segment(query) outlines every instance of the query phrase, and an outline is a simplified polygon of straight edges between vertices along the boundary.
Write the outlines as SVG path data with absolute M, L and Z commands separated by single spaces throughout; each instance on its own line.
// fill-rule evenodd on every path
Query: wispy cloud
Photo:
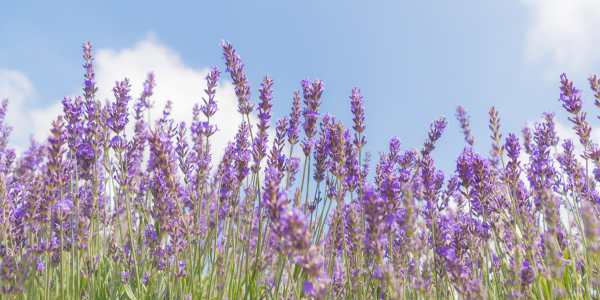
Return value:
M 9 99 L 9 110 L 6 118 L 9 125 L 13 127 L 11 141 L 13 145 L 23 146 L 27 143 L 29 136 L 33 133 L 29 124 L 34 118 L 31 112 L 26 108 L 31 107 L 31 102 L 34 98 L 36 94 L 34 86 L 30 79 L 24 74 L 17 70 L 0 69 L 0 99 Z
M 528 11 L 529 17 L 529 22 L 526 37 L 526 45 L 525 54 L 530 61 L 544 66 L 546 72 L 554 76 L 559 72 L 565 71 L 570 72 L 583 72 L 585 76 L 590 72 L 594 65 L 600 64 L 600 56 L 597 48 L 600 43 L 600 2 L 596 0 L 521 0 Z

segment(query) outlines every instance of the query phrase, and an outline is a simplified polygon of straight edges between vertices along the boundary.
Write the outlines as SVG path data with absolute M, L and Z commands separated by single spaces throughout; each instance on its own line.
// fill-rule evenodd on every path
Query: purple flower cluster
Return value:
M 468 144 L 472 146 L 474 145 L 474 138 L 471 133 L 470 124 L 469 118 L 466 111 L 463 106 L 458 106 L 456 110 L 456 117 L 459 122 L 461 128 L 463 132 L 465 141 Z
M 313 143 L 313 139 L 316 133 L 316 128 L 319 116 L 319 110 L 321 102 L 321 98 L 324 88 L 322 80 L 316 80 L 312 82 L 308 80 L 304 80 L 301 82 L 303 93 L 305 106 L 303 112 L 304 121 L 303 126 L 306 138 L 302 145 L 305 156 L 308 156 L 312 149 Z
M 573 86 L 573 82 L 568 79 L 564 72 L 560 77 L 561 81 L 560 94 L 560 100 L 564 109 L 571 115 L 569 119 L 574 125 L 573 129 L 579 137 L 581 144 L 585 147 L 589 146 L 590 140 L 591 127 L 586 120 L 586 113 L 582 111 L 582 105 L 581 92 Z M 592 89 L 594 88 L 593 79 L 592 80 Z
M 222 41 L 222 46 L 227 68 L 226 70 L 230 73 L 235 88 L 235 92 L 238 98 L 238 110 L 242 115 L 247 115 L 253 111 L 254 106 L 250 99 L 250 87 L 246 76 L 244 63 L 242 62 L 240 57 L 231 44 L 226 41 Z
M 110 297 L 194 299 L 289 299 L 520 298 L 593 298 L 598 296 L 600 263 L 600 151 L 585 113 L 582 94 L 564 74 L 560 76 L 560 99 L 583 149 L 580 154 L 572 141 L 557 136 L 554 114 L 545 113 L 537 124 L 523 129 L 521 135 L 501 132 L 499 113 L 493 106 L 489 112 L 490 154 L 477 152 L 467 111 L 459 105 L 455 113 L 466 145 L 456 158 L 454 172 L 445 172 L 436 166 L 433 151 L 449 123 L 442 117 L 432 123 L 422 149 L 405 148 L 397 137 L 390 139 L 388 149 L 381 153 L 370 176 L 370 156 L 366 149 L 366 114 L 363 96 L 358 88 L 352 88 L 348 103 L 353 123 L 348 127 L 338 118 L 320 111 L 325 86 L 321 80 L 304 80 L 292 95 L 290 113 L 275 121 L 273 81 L 268 75 L 260 83 L 256 108 L 250 100 L 251 89 L 242 60 L 230 43 L 222 42 L 226 70 L 231 76 L 242 118 L 234 139 L 225 146 L 222 157 L 213 157 L 211 140 L 219 129 L 213 118 L 218 111 L 220 71 L 215 67 L 206 72 L 204 96 L 194 107 L 192 123 L 174 121 L 169 101 L 156 121 L 149 118 L 157 78 L 149 72 L 140 96 L 132 100 L 130 82 L 126 79 L 115 83 L 112 102 L 98 102 L 91 43 L 83 44 L 84 78 L 82 95 L 64 98 L 62 115 L 55 117 L 45 143 L 32 142 L 21 154 L 8 146 L 11 129 L 5 122 L 9 102 L 0 104 L 0 295 L 4 298 L 105 298 Z M 600 80 L 594 75 L 589 80 L 596 106 L 600 106 Z M 293 148 L 300 142 L 304 163 Z

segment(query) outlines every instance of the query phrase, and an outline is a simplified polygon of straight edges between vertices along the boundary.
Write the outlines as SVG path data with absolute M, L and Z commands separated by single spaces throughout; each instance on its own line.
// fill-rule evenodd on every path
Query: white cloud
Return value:
M 535 63 L 543 63 L 554 76 L 559 72 L 565 71 L 572 72 L 591 72 L 590 65 L 600 63 L 600 57 L 598 53 L 598 46 L 600 42 L 600 0 L 521 0 L 529 12 L 529 23 L 526 35 L 526 57 Z
M 26 127 L 24 127 L 28 135 L 32 135 L 35 140 L 39 142 L 45 142 L 49 136 L 52 122 L 57 119 L 58 116 L 63 114 L 62 105 L 60 102 L 54 104 L 44 108 L 39 108 L 33 109 L 26 115 L 30 118 L 27 120 L 23 120 L 23 123 L 30 124 Z M 28 132 L 32 130 L 33 128 L 33 132 Z M 25 144 L 20 146 L 26 146 Z
M 32 98 L 35 97 L 36 92 L 32 82 L 28 79 L 26 75 L 19 71 L 15 70 L 0 69 L 0 99 L 9 99 L 9 103 L 8 112 L 6 118 L 8 125 L 13 127 L 13 131 L 11 135 L 11 144 L 16 145 L 20 147 L 27 144 L 29 137 L 32 133 L 27 125 L 33 118 L 32 114 L 26 109 L 31 103 Z
M 154 72 L 157 84 L 152 99 L 155 105 L 151 113 L 153 119 L 159 117 L 168 99 L 173 102 L 172 115 L 177 122 L 184 121 L 189 125 L 192 118 L 192 108 L 194 104 L 201 101 L 206 87 L 205 77 L 209 68 L 195 68 L 185 64 L 177 53 L 152 37 L 148 36 L 131 47 L 122 49 L 106 49 L 98 48 L 95 52 L 95 67 L 99 99 L 113 101 L 112 88 L 117 80 L 128 78 L 132 86 L 131 93 L 133 100 L 139 96 L 143 88 L 143 82 L 150 71 Z M 27 145 L 29 135 L 33 134 L 38 141 L 47 139 L 50 123 L 57 115 L 62 113 L 62 104 L 58 102 L 45 108 L 25 109 L 34 92 L 33 84 L 20 72 L 0 70 L 0 96 L 5 95 L 11 99 L 9 111 L 9 120 L 17 130 L 11 142 L 21 148 Z M 237 101 L 232 84 L 228 81 L 222 80 L 216 92 L 216 98 L 219 109 L 211 122 L 217 125 L 219 130 L 211 139 L 215 157 L 220 157 L 228 141 L 233 139 L 241 120 L 241 116 L 237 111 Z M 80 92 L 74 92 L 70 95 L 80 94 Z M 250 121 L 255 124 L 255 117 Z M 220 51 L 217 46 L 214 51 Z M 228 76 L 225 72 L 221 76 Z
M 569 139 L 573 142 L 576 154 L 583 154 L 584 150 L 575 131 L 572 127 L 573 127 L 572 123 L 565 124 L 557 120 L 555 126 L 556 132 L 559 137 L 563 140 L 565 139 Z M 592 130 L 590 139 L 594 142 L 600 141 L 600 127 L 596 126 L 596 127 L 592 126 Z

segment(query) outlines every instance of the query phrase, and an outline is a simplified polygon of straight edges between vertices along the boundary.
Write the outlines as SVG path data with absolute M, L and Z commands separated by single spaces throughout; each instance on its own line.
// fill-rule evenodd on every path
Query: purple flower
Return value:
M 456 110 L 456 117 L 460 125 L 463 132 L 464 138 L 466 143 L 472 146 L 473 146 L 474 142 L 474 138 L 471 133 L 469 117 L 466 112 L 463 106 L 458 106 Z
M 37 276 L 56 290 L 62 269 L 75 276 L 69 280 L 106 279 L 102 267 L 109 263 L 119 281 L 135 290 L 160 285 L 182 298 L 191 298 L 189 285 L 211 273 L 211 283 L 195 297 L 229 297 L 250 283 L 248 298 L 353 298 L 451 297 L 470 299 L 540 296 L 534 285 L 541 282 L 544 296 L 558 298 L 583 296 L 596 285 L 594 263 L 600 254 L 600 223 L 599 219 L 600 147 L 592 140 L 583 109 L 581 92 L 562 74 L 560 102 L 568 114 L 584 150 L 580 156 L 573 141 L 558 139 L 554 115 L 547 114 L 531 128 L 522 129 L 523 139 L 512 133 L 502 139 L 498 110 L 490 108 L 491 155 L 476 153 L 469 118 L 461 106 L 455 112 L 467 145 L 458 155 L 454 172 L 444 174 L 431 155 L 448 123 L 443 117 L 433 122 L 421 149 L 405 149 L 398 138 L 391 138 L 369 177 L 370 155 L 365 148 L 365 109 L 360 89 L 354 88 L 349 98 L 353 120 L 347 128 L 339 118 L 320 112 L 323 82 L 302 80 L 302 90 L 294 93 L 290 112 L 273 124 L 273 81 L 268 77 L 263 78 L 258 95 L 256 127 L 248 122 L 253 108 L 245 67 L 230 43 L 223 42 L 224 59 L 238 98 L 238 110 L 244 115 L 234 139 L 223 149 L 223 156 L 213 160 L 211 138 L 218 130 L 213 118 L 217 110 L 216 94 L 221 72 L 215 68 L 208 70 L 203 98 L 193 106 L 191 124 L 174 119 L 170 100 L 154 122 L 149 122 L 155 83 L 154 74 L 150 72 L 130 112 L 130 81 L 118 81 L 113 90 L 115 101 L 98 102 L 91 44 L 83 44 L 85 77 L 82 95 L 62 99 L 62 115 L 55 119 L 45 144 L 33 142 L 22 153 L 8 147 L 11 128 L 6 124 L 7 101 L 0 105 L 0 297 L 22 298 L 27 289 L 38 295 L 45 285 L 27 285 Z M 600 108 L 600 79 L 594 75 L 588 80 Z M 305 156 L 301 183 L 296 182 L 302 164 L 293 149 L 299 141 Z M 247 271 L 238 278 L 227 274 L 239 267 Z M 482 274 L 486 272 L 494 285 L 503 284 L 504 288 L 494 289 Z M 132 133 L 127 128 L 130 119 L 135 123 Z M 171 283 L 168 279 L 177 278 L 182 286 Z M 566 294 L 566 275 L 571 294 Z M 306 137 L 300 139 L 301 125 Z M 304 203 L 304 196 L 315 195 Z M 74 262 L 79 268 L 71 273 Z
M 78 159 L 81 163 L 79 165 L 86 169 L 86 166 L 90 166 L 92 163 L 95 157 L 95 152 L 91 145 L 88 143 L 82 142 L 84 143 L 79 144 L 76 154 Z
M 444 177 L 443 173 L 435 168 L 433 159 L 429 156 L 424 156 L 421 161 L 421 182 L 423 186 L 424 194 L 424 198 L 426 202 L 425 207 L 425 215 L 426 219 L 430 221 L 439 209 L 438 205 L 438 199 L 443 185 Z
M 456 171 L 462 183 L 463 187 L 467 189 L 471 204 L 474 211 L 482 215 L 486 215 L 497 209 L 492 197 L 495 193 L 496 185 L 496 177 L 490 161 L 482 157 L 470 148 L 465 148 L 457 160 Z
M 505 173 L 506 178 L 513 184 L 519 180 L 521 169 L 519 159 L 520 151 L 520 147 L 517 135 L 511 133 L 506 137 L 504 148 L 506 149 L 509 160 L 506 166 Z
M 72 152 L 76 152 L 78 146 L 81 142 L 83 133 L 83 103 L 80 96 L 74 99 L 67 97 L 62 100 L 65 119 L 67 122 L 66 127 L 68 135 L 68 143 L 69 147 Z
M 83 66 L 85 70 L 84 81 L 84 96 L 86 101 L 90 102 L 94 100 L 94 97 L 97 90 L 95 79 L 95 74 L 93 64 L 93 60 L 94 60 L 92 52 L 92 44 L 88 41 L 83 44 L 83 52 L 84 64 Z
M 489 111 L 489 123 L 488 127 L 491 132 L 490 138 L 492 139 L 492 148 L 490 153 L 492 158 L 492 162 L 496 165 L 502 155 L 503 151 L 503 147 L 501 142 L 502 136 L 500 129 L 500 120 L 498 112 L 495 107 L 491 107 Z
M 366 224 L 364 242 L 366 249 L 366 253 L 376 257 L 382 255 L 382 251 L 380 243 L 379 244 L 382 224 L 385 217 L 386 210 L 384 200 L 380 197 L 375 189 L 371 185 L 367 185 L 363 193 L 362 203 L 362 208 L 364 212 Z
M 222 41 L 221 45 L 223 49 L 224 57 L 226 62 L 227 70 L 230 74 L 235 88 L 235 92 L 238 98 L 238 110 L 241 114 L 248 115 L 253 111 L 254 106 L 250 100 L 250 88 L 246 76 L 244 65 L 236 51 L 230 43 L 226 41 Z
M 294 182 L 297 174 L 299 170 L 300 163 L 300 159 L 296 157 L 289 157 L 286 163 L 286 169 L 288 176 L 288 180 L 286 184 L 287 187 L 291 186 Z
M 541 197 L 545 190 L 551 189 L 556 184 L 556 172 L 550 154 L 550 147 L 554 146 L 559 142 L 554 127 L 553 114 L 545 114 L 542 122 L 536 124 L 533 138 L 535 142 L 531 147 L 531 152 L 530 163 L 527 171 L 530 184 L 535 192 L 536 190 L 536 204 L 539 205 Z
M 147 77 L 143 85 L 143 90 L 138 101 L 139 109 L 136 105 L 136 110 L 142 111 L 140 110 L 144 108 L 148 109 L 152 107 L 152 104 L 149 99 L 153 94 L 154 92 L 154 87 L 156 86 L 155 77 L 153 72 L 147 73 Z
M 121 275 L 121 281 L 123 284 L 127 284 L 129 281 L 130 277 L 130 273 L 127 271 L 122 271 L 120 275 Z
M 345 161 L 344 170 L 345 178 L 344 182 L 350 192 L 353 192 L 360 183 L 361 176 L 360 171 L 359 158 L 355 148 L 350 140 L 349 133 L 347 130 L 345 133 L 345 143 L 344 152 Z
M 293 96 L 292 107 L 289 116 L 289 123 L 287 135 L 288 135 L 288 141 L 293 147 L 298 141 L 299 137 L 299 133 L 300 119 L 302 111 L 301 110 L 300 95 L 298 91 L 294 91 Z
M 355 87 L 352 89 L 352 93 L 350 97 L 351 103 L 351 111 L 353 115 L 353 128 L 355 132 L 355 138 L 354 143 L 359 151 L 366 143 L 366 138 L 363 134 L 365 129 L 365 117 L 363 97 L 362 96 L 359 88 Z
M 236 166 L 236 161 L 237 153 L 235 144 L 229 142 L 217 171 L 218 177 L 216 178 L 220 183 L 218 187 L 218 196 L 220 201 L 221 207 L 220 213 L 223 213 L 227 211 L 229 205 L 228 200 L 234 195 L 236 187 L 238 183 L 238 176 L 245 176 L 246 168 L 244 161 L 239 161 L 239 166 Z
M 63 147 L 65 143 L 66 137 L 64 130 L 64 123 L 62 117 L 59 116 L 52 124 L 51 135 L 48 139 L 48 147 L 47 152 L 48 156 L 47 169 L 48 174 L 46 187 L 49 193 L 43 202 L 55 203 L 61 198 L 60 194 L 65 182 L 65 174 L 64 154 L 65 150 Z
M 175 152 L 177 155 L 178 160 L 180 169 L 182 172 L 186 183 L 192 183 L 193 162 L 190 154 L 189 147 L 186 134 L 187 130 L 185 122 L 181 122 L 177 130 L 176 139 L 176 143 Z
M 583 193 L 587 192 L 587 180 L 585 172 L 583 168 L 579 164 L 575 156 L 574 151 L 574 146 L 571 140 L 566 139 L 568 140 L 564 140 L 562 144 L 563 152 L 557 155 L 557 160 L 560 164 L 564 172 L 568 176 L 565 188 L 568 191 L 572 191 L 576 193 Z
M 61 200 L 57 202 L 54 206 L 54 210 L 63 215 L 69 214 L 73 208 L 73 204 L 71 200 L 69 199 L 61 199 Z
M 36 270 L 39 274 L 40 273 L 44 272 L 46 267 L 44 262 L 43 260 L 38 258 L 36 264 Z
M 520 150 L 519 140 L 518 138 L 515 134 L 511 133 L 510 133 L 505 140 L 505 145 L 504 147 L 510 160 L 515 161 L 519 160 Z
M 581 96 L 581 92 L 573 86 L 573 82 L 568 79 L 565 73 L 560 74 L 560 81 L 561 85 L 560 90 L 561 90 L 560 99 L 564 108 L 571 114 L 577 114 L 581 110 L 582 106 Z
M 315 146 L 315 150 L 313 154 L 314 158 L 314 162 L 315 172 L 313 176 L 314 180 L 318 183 L 324 180 L 326 172 L 328 168 L 328 162 L 329 154 L 331 151 L 332 128 L 335 121 L 331 119 L 330 115 L 325 115 L 321 123 L 320 130 L 320 135 L 318 140 Z
M 159 128 L 149 137 L 150 151 L 150 156 L 148 162 L 148 171 L 151 175 L 151 179 L 150 192 L 153 197 L 152 215 L 157 223 L 158 232 L 167 232 L 173 236 L 177 234 L 179 224 L 180 208 L 184 206 L 180 201 L 179 192 L 180 188 L 179 181 L 177 174 L 177 161 L 173 145 L 169 135 Z
M 428 138 L 425 143 L 423 148 L 420 153 L 424 156 L 428 155 L 432 151 L 433 151 L 435 147 L 435 143 L 441 136 L 444 130 L 447 125 L 447 122 L 445 118 L 441 118 L 431 123 L 430 130 L 428 134 Z
M 281 237 L 281 245 L 285 253 L 297 264 L 302 268 L 309 278 L 305 283 L 305 292 L 310 296 L 319 299 L 323 298 L 326 291 L 328 281 L 325 277 L 323 269 L 324 260 L 315 245 L 311 245 L 309 231 L 308 233 L 305 217 L 298 209 L 292 208 L 281 214 L 279 222 L 274 225 L 279 228 L 275 229 Z
M 596 107 L 600 109 L 600 79 L 597 75 L 593 75 L 587 80 L 589 80 L 590 86 L 592 90 L 594 93 L 595 102 L 594 102 Z M 600 115 L 596 116 L 600 119 Z
M 158 242 L 158 235 L 155 229 L 151 224 L 147 224 L 147 225 L 144 231 L 144 235 L 146 243 L 152 244 Z
M 286 158 L 282 153 L 285 141 L 286 132 L 287 132 L 288 119 L 289 118 L 285 117 L 277 121 L 275 129 L 275 137 L 273 141 L 271 151 L 270 151 L 267 164 L 274 167 L 278 169 L 281 174 L 283 174 L 285 166 L 285 162 Z
M 249 136 L 249 128 L 247 123 L 243 122 L 240 126 L 235 138 L 235 152 L 234 156 L 237 182 L 241 183 L 248 174 L 249 172 L 249 167 L 248 167 L 251 155 Z
M 303 285 L 303 291 L 308 295 L 315 295 L 317 292 L 314 285 L 311 281 L 307 280 L 306 280 Z
M 213 67 L 207 75 L 206 78 L 207 87 L 205 91 L 207 98 L 203 98 L 203 104 L 200 109 L 207 119 L 210 119 L 217 111 L 217 104 L 215 100 L 216 89 L 220 76 L 220 72 L 217 67 Z
M 586 148 L 589 146 L 590 142 L 591 127 L 585 119 L 586 115 L 582 110 L 581 92 L 573 86 L 573 82 L 568 79 L 565 73 L 560 75 L 561 88 L 560 100 L 564 109 L 572 115 L 568 119 L 574 124 L 573 128 L 578 136 L 581 144 Z M 592 83 L 592 89 L 594 86 Z
M 535 272 L 528 259 L 525 259 L 522 264 L 520 275 L 522 287 L 524 288 L 532 283 L 535 279 Z
M 304 80 L 301 82 L 303 90 L 304 102 L 305 107 L 303 111 L 304 123 L 303 125 L 306 138 L 302 145 L 305 156 L 308 156 L 311 151 L 313 143 L 313 138 L 315 134 L 315 130 L 319 115 L 319 110 L 321 103 L 321 96 L 323 92 L 323 82 L 320 80 L 316 80 L 312 82 Z
M 260 92 L 260 98 L 261 102 L 259 103 L 258 114 L 259 119 L 257 127 L 258 127 L 258 132 L 256 137 L 253 141 L 253 148 L 252 153 L 254 164 L 252 168 L 253 172 L 257 173 L 260 168 L 260 164 L 266 153 L 266 147 L 268 136 L 267 130 L 268 130 L 271 117 L 271 112 L 272 88 L 273 82 L 270 77 L 265 77 L 261 85 Z
M 177 268 L 176 277 L 180 278 L 185 276 L 187 275 L 186 268 L 186 262 L 182 260 L 180 260 L 179 262 L 178 260 Z
M 353 203 L 349 203 L 344 206 L 344 231 L 345 235 L 344 238 L 346 246 L 354 256 L 355 255 L 361 246 L 359 238 L 361 233 L 360 231 L 359 222 L 360 207 L 358 201 Z
M 523 144 L 525 152 L 530 155 L 532 154 L 532 136 L 530 128 L 526 127 L 525 126 L 522 130 Z

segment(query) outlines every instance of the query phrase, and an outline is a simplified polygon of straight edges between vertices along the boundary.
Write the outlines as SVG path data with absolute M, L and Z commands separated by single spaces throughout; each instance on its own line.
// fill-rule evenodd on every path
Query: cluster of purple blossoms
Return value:
M 316 128 L 319 116 L 319 110 L 321 102 L 321 97 L 324 90 L 323 82 L 320 80 L 316 80 L 312 82 L 308 80 L 304 80 L 301 82 L 303 93 L 305 106 L 302 114 L 304 118 L 303 128 L 306 138 L 302 144 L 303 150 L 305 155 L 308 156 L 312 149 L 314 143 L 313 139 L 316 133 Z
M 571 115 L 569 119 L 574 125 L 573 129 L 579 137 L 581 144 L 585 147 L 589 146 L 590 140 L 591 127 L 585 119 L 586 117 L 586 113 L 582 111 L 582 107 L 581 92 L 573 86 L 573 82 L 568 79 L 565 73 L 561 74 L 560 100 L 564 109 Z
M 32 142 L 26 150 L 17 153 L 9 144 L 11 129 L 6 123 L 7 100 L 0 105 L 0 298 L 33 298 L 256 299 L 399 299 L 570 298 L 595 299 L 600 287 L 600 148 L 584 111 L 584 96 L 563 73 L 560 77 L 560 101 L 584 150 L 557 135 L 554 114 L 544 113 L 540 121 L 518 133 L 502 132 L 498 110 L 489 110 L 490 154 L 477 152 L 467 111 L 459 105 L 455 113 L 466 145 L 456 158 L 454 171 L 449 173 L 436 166 L 434 149 L 449 123 L 442 117 L 432 123 L 421 150 L 406 148 L 394 137 L 372 168 L 367 150 L 365 102 L 359 88 L 352 88 L 348 103 L 353 123 L 347 127 L 340 119 L 319 110 L 324 96 L 324 82 L 304 80 L 292 95 L 290 113 L 277 120 L 273 80 L 266 76 L 259 87 L 256 108 L 250 99 L 251 91 L 243 61 L 229 42 L 222 43 L 226 71 L 230 73 L 242 118 L 235 136 L 219 157 L 213 157 L 212 140 L 219 129 L 213 118 L 218 112 L 220 70 L 214 66 L 207 72 L 203 97 L 194 106 L 191 123 L 174 121 L 169 101 L 156 121 L 150 118 L 157 79 L 149 72 L 139 97 L 132 100 L 130 80 L 117 81 L 113 89 L 114 100 L 104 103 L 98 100 L 92 48 L 90 42 L 83 44 L 84 78 L 82 95 L 63 98 L 63 113 L 55 118 L 45 143 Z M 600 107 L 600 79 L 594 75 L 589 78 L 595 105 Z M 302 154 L 293 150 L 300 143 Z
M 461 128 L 463 132 L 465 141 L 468 144 L 472 146 L 474 145 L 474 138 L 472 135 L 470 127 L 470 123 L 469 118 L 466 111 L 463 106 L 458 106 L 456 110 L 456 117 L 459 122 Z
M 207 75 L 206 78 L 207 88 L 204 90 L 208 98 L 203 98 L 203 103 L 200 109 L 204 115 L 208 120 L 216 113 L 218 108 L 215 97 L 216 97 L 216 89 L 220 76 L 220 72 L 217 67 L 213 67 Z
M 422 156 L 426 156 L 434 150 L 436 141 L 441 137 L 447 125 L 446 119 L 442 117 L 434 121 L 430 126 L 430 130 L 426 141 L 421 152 Z
M 222 46 L 226 63 L 227 70 L 230 74 L 235 88 L 235 92 L 238 98 L 238 110 L 242 115 L 247 115 L 253 111 L 254 106 L 250 99 L 250 87 L 246 76 L 244 63 L 242 62 L 240 57 L 231 44 L 226 41 L 222 41 Z
M 255 139 L 253 141 L 253 160 L 254 164 L 252 168 L 253 172 L 258 172 L 261 163 L 267 152 L 268 133 L 267 131 L 270 127 L 269 123 L 271 118 L 271 111 L 272 105 L 271 101 L 273 97 L 272 92 L 273 80 L 269 77 L 265 77 L 261 85 L 260 92 L 260 100 L 258 111 L 258 132 Z

